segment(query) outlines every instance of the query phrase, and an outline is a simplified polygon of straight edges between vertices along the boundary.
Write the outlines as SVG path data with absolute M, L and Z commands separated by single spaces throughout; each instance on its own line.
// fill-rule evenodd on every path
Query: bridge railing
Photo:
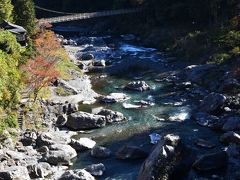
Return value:
M 116 15 L 132 13 L 139 12 L 144 9 L 142 8 L 132 8 L 130 9 L 122 9 L 116 10 L 104 11 L 98 12 L 86 13 L 82 13 L 71 15 L 62 16 L 51 18 L 41 19 L 40 21 L 52 23 L 64 22 L 68 21 L 84 19 L 88 19 L 96 17 L 112 16 Z

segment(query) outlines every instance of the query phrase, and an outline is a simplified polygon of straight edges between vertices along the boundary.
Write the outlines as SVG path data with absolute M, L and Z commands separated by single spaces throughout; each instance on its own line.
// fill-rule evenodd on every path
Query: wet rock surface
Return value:
M 91 151 L 91 156 L 97 158 L 101 158 L 99 159 L 104 158 L 109 158 L 111 155 L 112 154 L 110 150 L 105 147 L 99 146 L 94 147 Z
M 126 159 L 143 159 L 147 157 L 148 155 L 148 154 L 138 147 L 132 146 L 125 146 L 121 148 L 116 152 L 116 157 L 119 159 L 125 160 Z
M 149 85 L 144 81 L 132 81 L 134 82 L 129 82 L 125 87 L 126 90 L 139 91 L 141 92 L 150 90 L 151 89 Z
M 218 153 L 214 153 L 201 156 L 196 162 L 194 162 L 193 166 L 196 170 L 201 171 L 206 171 L 218 169 L 222 168 L 227 167 L 228 160 L 227 153 L 225 152 L 216 152 Z

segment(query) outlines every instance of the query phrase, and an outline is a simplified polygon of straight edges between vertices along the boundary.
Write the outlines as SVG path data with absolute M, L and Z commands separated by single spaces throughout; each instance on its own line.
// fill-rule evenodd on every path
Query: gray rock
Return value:
M 60 115 L 57 117 L 56 126 L 60 126 L 61 127 L 65 125 L 67 121 L 67 117 L 64 113 L 63 115 Z
M 96 142 L 88 138 L 81 138 L 78 140 L 72 139 L 70 143 L 70 146 L 74 148 L 75 150 L 79 152 L 82 151 L 92 149 L 96 144 Z
M 105 147 L 99 146 L 95 146 L 91 151 L 91 156 L 95 157 L 96 158 L 107 158 L 111 156 L 111 151 Z
M 75 150 L 69 145 L 58 144 L 54 144 L 49 147 L 49 153 L 46 154 L 42 159 L 50 164 L 55 165 L 60 165 L 58 164 L 65 165 L 69 165 L 71 159 L 77 156 L 77 154 Z
M 63 134 L 59 131 L 55 131 L 51 132 L 43 132 L 38 135 L 36 142 L 38 147 L 47 146 L 49 146 L 57 143 L 58 144 L 68 144 L 70 141 L 70 137 L 66 136 L 68 135 Z
M 164 179 L 182 179 L 181 176 L 185 175 L 185 174 L 191 167 L 193 160 L 193 158 L 192 151 L 182 144 L 182 142 L 179 136 L 171 134 L 169 134 L 160 140 L 146 160 L 145 160 L 140 169 L 137 180 L 141 180 Z
M 235 89 L 240 87 L 240 84 L 238 80 L 233 78 L 228 78 L 226 79 L 225 79 L 223 83 L 221 85 L 219 89 L 219 91 L 225 92 L 229 92 Z
M 60 180 L 95 180 L 95 179 L 90 173 L 83 169 L 77 169 L 75 170 L 69 170 L 64 173 L 59 179 Z
M 232 131 L 230 132 L 225 133 L 220 137 L 220 141 L 224 143 L 229 143 L 227 144 L 232 143 L 240 144 L 240 135 Z
M 147 157 L 148 155 L 147 153 L 138 147 L 134 146 L 124 146 L 118 150 L 116 154 L 116 157 L 119 159 L 125 160 L 126 159 L 143 159 Z
M 102 176 L 104 172 L 106 169 L 104 165 L 105 164 L 99 163 L 101 164 L 93 164 L 86 167 L 85 170 L 91 174 L 91 175 L 96 176 Z
M 37 136 L 36 132 L 28 130 L 26 130 L 23 134 L 20 140 L 24 146 L 26 146 L 35 145 L 36 143 Z
M 49 148 L 47 146 L 43 146 L 39 148 L 38 147 L 37 151 L 42 154 L 45 154 L 49 152 Z
M 105 60 L 101 60 L 99 61 L 95 61 L 93 62 L 93 66 L 104 67 L 106 66 L 106 61 Z
M 30 176 L 29 176 L 27 168 L 22 166 L 10 166 L 12 167 L 7 167 L 3 170 L 0 171 L 0 179 L 7 180 L 19 180 L 17 179 L 26 180 L 30 180 Z
M 84 112 L 77 112 L 69 115 L 68 118 L 66 125 L 69 128 L 75 130 L 83 130 L 99 128 L 104 127 L 106 124 L 106 119 L 105 117 L 100 115 L 96 115 Z
M 10 150 L 9 149 L 5 151 L 6 155 L 12 159 L 16 161 L 20 161 L 26 158 L 28 156 L 24 154 L 24 153 L 16 151 Z
M 214 116 L 204 112 L 200 112 L 193 114 L 192 117 L 199 125 L 212 128 L 213 129 L 217 129 L 215 130 L 221 129 L 224 123 L 223 121 L 216 116 Z
M 228 163 L 228 160 L 227 153 L 223 151 L 215 153 L 214 153 L 201 156 L 199 159 L 197 159 L 193 165 L 194 168 L 199 171 L 206 171 L 218 169 L 226 167 Z
M 226 131 L 240 130 L 240 117 L 236 116 L 237 117 L 230 117 L 226 119 L 226 121 L 223 126 L 223 130 Z
M 203 79 L 205 75 L 214 70 L 215 70 L 217 66 L 212 64 L 206 64 L 202 65 L 193 65 L 189 66 L 184 69 L 184 73 L 186 74 L 188 80 L 192 80 L 191 81 L 196 83 L 200 83 L 202 79 Z
M 43 178 L 47 176 L 52 173 L 51 168 L 51 167 L 48 163 L 42 162 L 37 163 L 39 164 L 29 165 L 27 166 L 28 172 L 30 176 L 32 179 L 37 178 Z
M 3 143 L 2 143 L 5 148 L 13 150 L 15 149 L 15 145 L 12 139 L 13 138 L 6 138 Z
M 89 53 L 85 53 L 81 55 L 81 60 L 85 61 L 88 60 L 93 60 L 94 59 L 94 55 Z
M 205 112 L 212 112 L 216 110 L 223 105 L 226 100 L 226 97 L 224 95 L 217 93 L 210 93 L 209 95 L 205 96 L 201 104 L 200 105 L 199 110 Z
M 49 148 L 49 152 L 54 151 L 64 151 L 68 157 L 69 156 L 71 158 L 73 158 L 77 156 L 77 154 L 75 150 L 69 145 L 61 144 L 53 144 L 55 145 L 51 145 Z
M 132 81 L 134 82 L 129 82 L 125 87 L 125 89 L 135 91 L 139 91 L 143 92 L 141 91 L 146 91 L 151 89 L 149 85 L 144 81 Z
M 108 123 L 119 122 L 124 120 L 126 119 L 122 113 L 115 111 L 114 111 L 107 109 L 101 109 L 100 112 L 97 113 L 97 115 L 100 115 L 105 116 L 107 124 Z
M 58 82 L 58 86 L 62 87 L 63 89 L 64 87 L 64 90 L 72 94 L 78 94 L 78 89 L 77 89 L 71 85 L 66 81 L 61 79 L 59 79 Z

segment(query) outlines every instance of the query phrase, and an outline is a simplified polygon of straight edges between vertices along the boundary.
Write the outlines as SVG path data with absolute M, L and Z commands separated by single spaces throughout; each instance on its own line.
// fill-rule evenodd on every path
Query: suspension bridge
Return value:
M 51 24 L 63 22 L 73 21 L 78 20 L 89 19 L 93 18 L 102 17 L 112 16 L 130 14 L 142 12 L 143 8 L 131 8 L 125 9 L 111 10 L 95 12 L 87 13 L 74 13 L 62 12 L 48 9 L 37 6 L 35 6 L 36 9 L 40 9 L 41 10 L 59 14 L 63 14 L 60 16 L 56 17 L 39 19 L 39 22 L 47 22 Z

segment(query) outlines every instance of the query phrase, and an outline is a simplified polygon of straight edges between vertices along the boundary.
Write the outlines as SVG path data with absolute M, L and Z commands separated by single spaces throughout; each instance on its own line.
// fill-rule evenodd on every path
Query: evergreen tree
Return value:
M 11 21 L 13 20 L 12 12 L 13 10 L 13 5 L 11 4 L 11 0 L 0 0 L 0 23 L 4 21 L 2 20 Z
M 35 10 L 33 0 L 15 0 L 13 1 L 14 9 L 14 19 L 16 23 L 17 24 L 22 26 L 27 30 L 29 35 L 31 36 L 32 35 L 36 25 L 35 18 Z

